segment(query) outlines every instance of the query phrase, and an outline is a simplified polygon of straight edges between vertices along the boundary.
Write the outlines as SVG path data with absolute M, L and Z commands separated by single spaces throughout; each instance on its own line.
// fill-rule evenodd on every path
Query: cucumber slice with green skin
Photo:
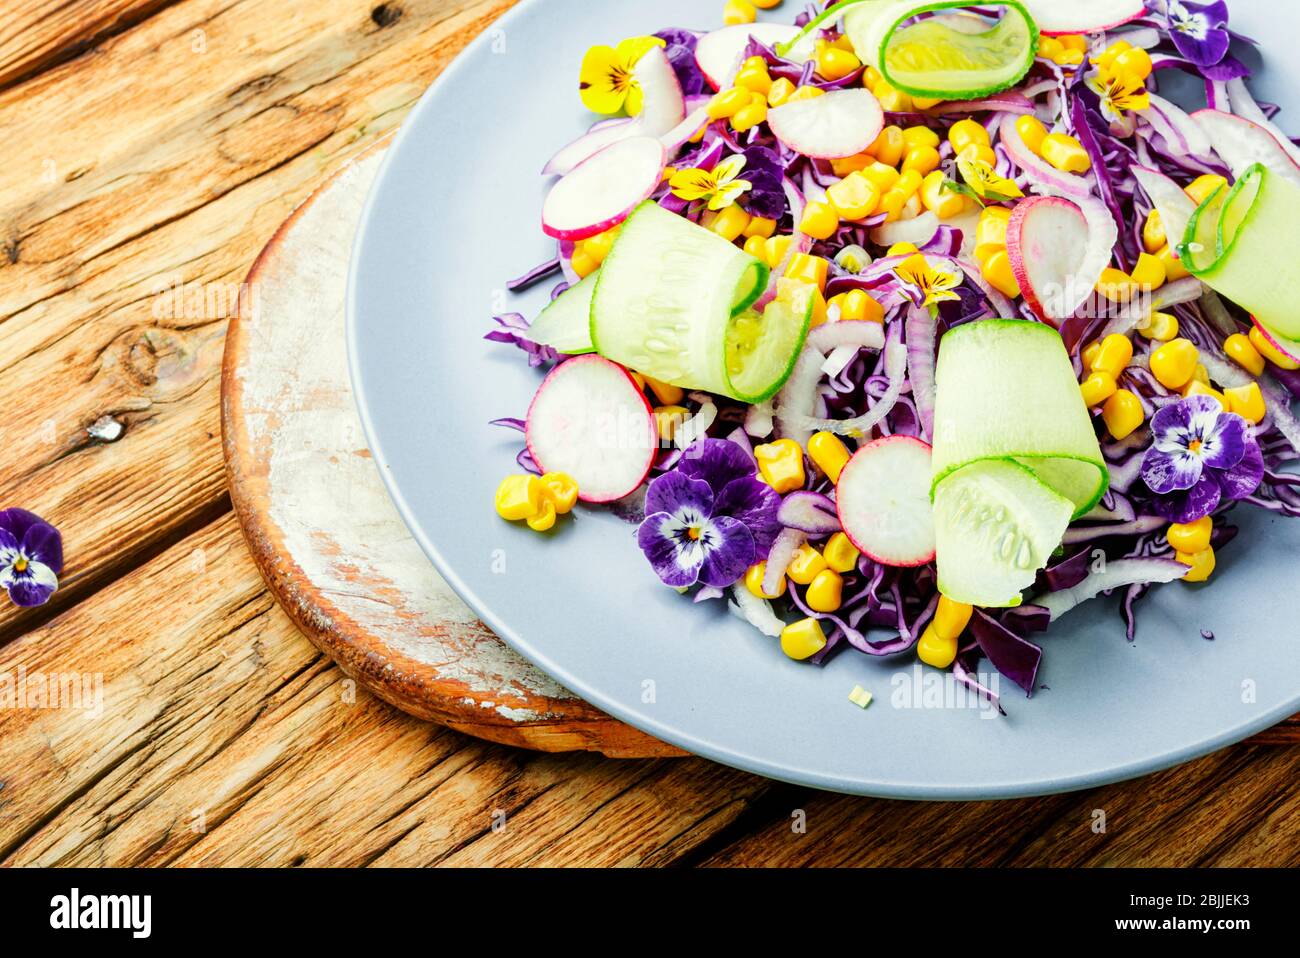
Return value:
M 590 335 L 590 308 L 598 273 L 592 273 L 567 290 L 545 307 L 530 327 L 528 338 L 534 342 L 551 347 L 560 353 L 573 355 L 590 353 L 594 351 Z
M 934 503 L 938 590 L 952 600 L 986 608 L 1016 607 L 1022 603 L 1022 592 L 1034 583 L 1038 570 L 1045 567 L 1064 536 L 1074 510 L 1074 502 L 1050 489 L 1032 469 L 1007 459 L 994 459 L 973 463 L 948 476 L 938 487 Z
M 1294 307 L 1295 292 L 1300 283 L 1300 268 L 1291 249 L 1296 223 L 1300 222 L 1300 189 L 1262 164 L 1250 165 L 1230 191 L 1222 187 L 1199 207 L 1189 223 L 1178 254 L 1189 271 L 1216 291 L 1251 312 L 1258 322 L 1287 339 L 1300 338 L 1300 313 Z
M 844 14 L 844 30 L 862 61 L 877 68 L 891 85 L 914 96 L 950 100 L 975 100 L 1015 86 L 1030 70 L 1038 52 L 1039 30 L 1032 17 L 1018 0 L 974 4 L 957 0 L 880 0 L 854 4 Z M 969 7 L 1000 10 L 1003 16 L 991 28 L 986 17 L 956 12 Z M 941 15 L 915 21 L 916 17 L 930 12 Z
M 711 232 L 648 201 L 628 218 L 597 276 L 590 314 L 591 341 L 597 353 L 658 380 L 688 389 L 698 389 L 750 403 L 763 401 L 776 393 L 788 377 L 806 338 L 814 297 L 805 284 L 782 283 L 778 297 L 759 315 L 749 309 L 768 287 L 769 267 Z

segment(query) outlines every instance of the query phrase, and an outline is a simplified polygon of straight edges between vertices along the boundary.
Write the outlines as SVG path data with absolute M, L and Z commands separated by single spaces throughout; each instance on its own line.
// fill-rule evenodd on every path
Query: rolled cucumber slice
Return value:
M 1013 86 L 1029 72 L 1036 57 L 1040 31 L 1026 8 L 1016 0 L 974 4 L 955 0 L 871 0 L 851 5 L 843 12 L 844 30 L 862 61 L 877 68 L 891 85 L 914 96 L 952 100 L 977 99 Z M 974 8 L 1001 16 L 997 19 L 961 8 Z
M 530 327 L 528 337 L 534 342 L 551 347 L 560 353 L 574 355 L 594 352 L 590 334 L 590 309 L 598 273 L 592 273 L 567 290 L 545 307 Z
M 1300 338 L 1300 312 L 1294 306 L 1296 291 L 1300 286 L 1300 267 L 1291 245 L 1300 216 L 1300 188 L 1261 164 L 1249 167 L 1230 191 L 1222 187 L 1195 211 L 1178 252 L 1189 271 L 1215 290 L 1251 312 L 1261 324 L 1289 339 Z
M 649 201 L 629 216 L 597 276 L 590 312 L 591 343 L 599 354 L 658 380 L 690 389 L 699 389 L 753 404 L 774 396 L 788 377 L 806 338 L 815 296 L 806 284 L 782 283 L 779 296 L 760 313 L 750 309 L 767 287 L 770 272 L 766 265 L 714 233 Z

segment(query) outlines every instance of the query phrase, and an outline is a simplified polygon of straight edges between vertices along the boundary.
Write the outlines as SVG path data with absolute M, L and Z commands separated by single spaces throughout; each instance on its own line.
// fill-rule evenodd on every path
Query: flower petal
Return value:
M 1155 508 L 1158 514 L 1172 522 L 1181 523 L 1193 522 L 1210 514 L 1219 506 L 1222 496 L 1219 484 L 1213 476 L 1206 474 L 1187 491 L 1155 499 Z
M 711 196 L 717 188 L 712 173 L 698 168 L 691 168 L 678 171 L 671 176 L 669 183 L 673 194 L 682 199 L 689 201 L 699 200 Z
M 1236 466 L 1244 455 L 1248 438 L 1246 421 L 1239 415 L 1220 412 L 1208 430 L 1202 434 L 1201 458 L 1208 469 L 1225 470 Z
M 602 114 L 614 114 L 623 110 L 628 91 L 616 87 L 615 78 L 620 72 L 619 55 L 611 46 L 595 46 L 587 50 L 580 69 L 580 95 L 585 106 L 591 111 Z
M 54 527 L 42 521 L 29 527 L 23 538 L 21 552 L 32 562 L 38 562 L 49 567 L 55 575 L 63 571 L 63 555 L 61 535 Z
M 672 515 L 663 512 L 650 515 L 638 527 L 637 535 L 638 543 L 658 577 L 667 585 L 676 588 L 683 588 L 694 584 L 698 579 L 704 559 L 704 550 L 700 541 L 683 538 L 683 525 Z
M 1158 410 L 1153 417 L 1151 423 L 1153 434 L 1158 443 L 1165 435 L 1180 431 L 1185 432 L 1191 429 L 1191 408 L 1185 400 L 1167 405 Z M 1186 443 L 1182 442 L 1178 446 L 1185 447 Z
M 51 568 L 42 563 L 31 561 L 24 573 L 14 573 L 11 567 L 5 570 L 5 574 L 0 579 L 0 585 L 7 587 L 11 599 L 17 606 L 30 607 L 43 605 L 58 588 L 58 578 Z
M 754 477 L 757 467 L 747 452 L 735 443 L 728 440 L 705 438 L 694 443 L 684 451 L 676 472 L 707 482 L 717 497 L 732 480 L 743 477 Z
M 655 47 L 666 48 L 666 41 L 656 36 L 638 36 L 623 40 L 618 44 L 616 52 L 619 63 L 630 71 L 645 54 Z
M 28 529 L 32 526 L 38 524 L 46 524 L 42 518 L 34 513 L 20 508 L 13 508 L 0 511 L 0 529 L 7 530 L 17 542 L 21 543 Z
M 701 541 L 704 546 L 704 557 L 699 579 L 707 585 L 722 588 L 732 585 L 753 565 L 757 557 L 753 535 L 743 522 L 725 516 L 720 516 L 710 521 L 704 529 Z
M 734 180 L 724 185 L 719 187 L 709 204 L 709 209 L 713 211 L 719 211 L 733 204 L 739 197 L 752 188 L 752 184 L 746 180 Z
M 1201 67 L 1212 66 L 1222 61 L 1228 52 L 1231 37 L 1221 26 L 1226 20 L 1226 7 L 1221 20 L 1207 13 L 1199 12 L 1199 5 L 1187 3 L 1182 5 L 1189 13 L 1185 18 L 1174 13 L 1171 5 L 1173 24 L 1170 32 L 1176 48 L 1186 58 Z M 1210 7 L 1219 7 L 1221 4 L 1211 4 Z
M 1220 486 L 1223 498 L 1230 501 L 1242 499 L 1254 493 L 1262 481 L 1265 469 L 1262 452 L 1257 442 L 1248 437 L 1241 459 L 1231 467 L 1214 473 L 1214 477 Z
M 781 501 L 781 496 L 769 486 L 751 477 L 742 477 L 729 482 L 717 497 L 714 507 L 714 515 L 731 517 L 745 524 L 752 534 L 757 555 L 762 559 L 769 551 L 783 528 L 777 517 Z
M 733 154 L 718 162 L 713 168 L 712 174 L 716 183 L 720 185 L 726 185 L 737 178 L 746 165 L 747 161 L 745 154 Z
M 1202 478 L 1203 464 L 1199 457 L 1189 452 L 1166 453 L 1156 448 L 1151 448 L 1146 452 L 1141 469 L 1141 476 L 1149 488 L 1158 495 L 1162 495 L 1192 488 Z
M 701 523 L 713 514 L 715 495 L 708 483 L 685 475 L 678 470 L 660 475 L 648 487 L 645 502 L 646 514 L 663 513 L 669 514 L 684 524 Z

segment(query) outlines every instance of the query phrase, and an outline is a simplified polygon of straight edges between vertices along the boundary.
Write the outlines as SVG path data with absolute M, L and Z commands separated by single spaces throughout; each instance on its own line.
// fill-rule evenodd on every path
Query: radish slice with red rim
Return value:
M 1065 307 L 1073 297 L 1070 288 L 1085 264 L 1088 223 L 1079 207 L 1067 200 L 1055 197 L 1032 197 L 1017 203 L 1007 227 L 1007 251 L 1012 271 L 1027 304 L 1040 319 L 1056 327 L 1074 311 Z
M 879 135 L 884 126 L 884 113 L 876 97 L 864 88 L 833 91 L 812 99 L 789 102 L 768 112 L 768 122 L 774 134 L 787 146 L 807 156 L 820 159 L 840 159 L 863 153 Z
M 529 452 L 542 471 L 566 473 L 578 483 L 580 500 L 591 503 L 611 502 L 628 496 L 642 484 L 649 472 L 657 449 L 658 430 L 650 405 L 624 368 L 597 355 L 586 355 L 563 362 L 548 375 L 539 388 L 528 411 L 525 434 Z
M 709 33 L 699 39 L 695 53 L 696 63 L 714 90 L 723 89 L 739 66 L 751 37 L 768 46 L 793 40 L 800 32 L 800 28 L 791 25 L 771 23 L 755 23 L 729 26 Z
M 609 146 L 587 159 L 553 186 L 544 203 L 542 217 L 544 233 L 558 239 L 575 241 L 599 234 L 622 222 L 639 204 L 650 196 L 661 182 L 666 155 L 663 144 L 656 138 L 638 136 Z
M 1058 0 L 1022 0 L 1043 35 L 1064 35 L 1102 32 L 1127 23 L 1145 15 L 1147 11 L 1143 0 Z
M 843 469 L 836 490 L 839 518 L 845 533 L 861 552 L 880 564 L 897 567 L 914 567 L 926 564 L 935 558 L 935 529 L 930 499 L 931 471 L 931 446 L 917 439 L 901 436 L 892 436 L 877 440 L 860 449 Z
M 1213 110 L 1203 110 L 1192 114 L 1192 118 L 1207 135 L 1214 149 L 1230 167 L 1235 177 L 1240 178 L 1254 163 L 1259 163 L 1295 185 L 1300 186 L 1300 168 L 1292 157 L 1268 130 L 1244 118 Z

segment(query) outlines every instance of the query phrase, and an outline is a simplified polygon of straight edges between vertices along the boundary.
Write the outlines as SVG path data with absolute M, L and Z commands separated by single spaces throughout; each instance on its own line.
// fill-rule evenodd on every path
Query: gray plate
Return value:
M 1114 602 L 1097 601 L 1060 621 L 1047 638 L 1041 691 L 1029 700 L 1003 681 L 1008 717 L 1000 719 L 923 688 L 910 656 L 880 661 L 847 651 L 822 670 L 789 662 L 774 642 L 724 613 L 717 602 L 698 607 L 659 585 L 635 543 L 632 528 L 607 511 L 581 509 L 550 538 L 498 520 L 491 507 L 495 484 L 515 468 L 518 435 L 486 424 L 493 417 L 522 415 L 540 379 L 512 348 L 483 342 L 492 314 L 514 309 L 533 317 L 547 294 L 507 295 L 502 282 L 554 253 L 538 222 L 547 182 L 537 173 L 548 156 L 591 122 L 576 96 L 578 66 L 586 48 L 672 25 L 709 26 L 722 8 L 688 0 L 579 2 L 575 0 L 526 0 L 469 47 L 425 96 L 406 123 L 371 193 L 352 262 L 348 326 L 353 379 L 372 451 L 395 502 L 417 540 L 456 591 L 514 648 L 591 702 L 653 735 L 709 758 L 775 778 L 852 793 L 920 799 L 976 799 L 1058 792 L 1127 778 L 1185 761 L 1255 733 L 1300 710 L 1300 627 L 1282 603 L 1295 594 L 1300 525 L 1241 508 L 1242 536 L 1223 555 L 1211 588 L 1161 587 L 1144 603 L 1138 642 L 1127 644 Z M 1265 99 L 1290 101 L 1298 66 L 1286 49 L 1300 34 L 1296 7 L 1258 1 L 1232 3 L 1235 27 L 1262 38 L 1279 54 L 1255 89 Z M 875 693 L 876 703 L 863 712 L 847 700 L 855 683 Z

